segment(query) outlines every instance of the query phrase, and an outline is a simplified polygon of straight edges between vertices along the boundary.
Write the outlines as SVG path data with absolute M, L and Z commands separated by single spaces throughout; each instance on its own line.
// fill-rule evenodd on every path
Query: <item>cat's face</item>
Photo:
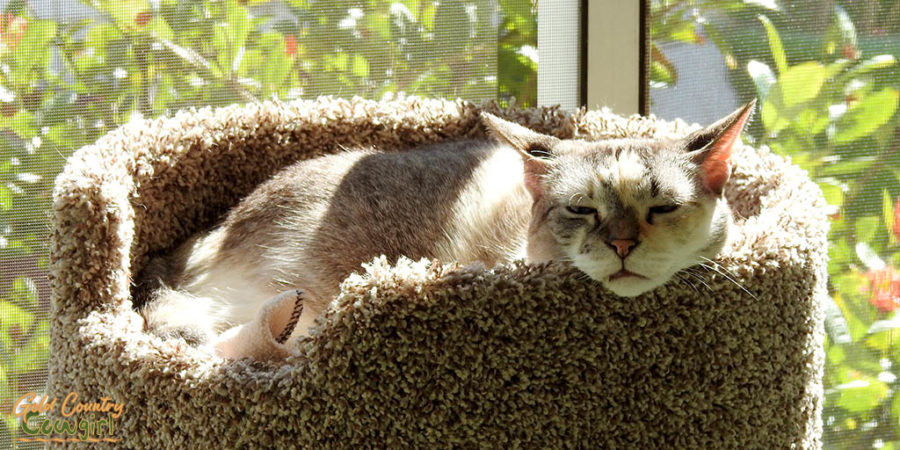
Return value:
M 679 271 L 715 256 L 726 242 L 731 221 L 731 213 L 722 194 L 730 172 L 731 147 L 739 143 L 739 135 L 752 110 L 752 103 L 713 125 L 681 140 L 621 139 L 591 142 L 559 139 L 535 133 L 513 124 L 486 117 L 489 129 L 522 151 L 525 158 L 526 184 L 535 201 L 529 235 L 529 260 L 564 259 L 619 296 L 635 296 L 661 285 Z
M 544 174 L 544 197 L 536 208 L 531 233 L 533 239 L 552 239 L 566 260 L 619 296 L 635 296 L 665 283 L 674 273 L 698 263 L 701 256 L 713 259 L 725 242 L 731 215 L 725 200 L 706 189 L 697 175 L 698 167 L 684 151 L 652 140 L 614 140 L 600 143 L 561 142 L 553 149 L 557 162 Z

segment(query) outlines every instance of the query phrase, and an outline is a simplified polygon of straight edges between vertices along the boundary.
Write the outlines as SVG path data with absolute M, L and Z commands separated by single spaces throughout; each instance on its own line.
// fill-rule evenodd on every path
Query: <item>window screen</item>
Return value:
M 333 1 L 93 0 L 18 1 L 0 2 L 0 264 L 0 418 L 0 448 L 27 446 L 17 439 L 18 421 L 10 412 L 15 400 L 27 392 L 41 392 L 46 379 L 50 291 L 47 279 L 49 211 L 53 181 L 70 153 L 131 119 L 167 115 L 188 107 L 277 100 L 309 99 L 322 95 L 379 99 L 403 94 L 532 105 L 536 98 L 536 9 L 532 0 L 339 0 Z
M 706 125 L 757 96 L 760 106 L 748 135 L 752 145 L 769 148 L 807 170 L 823 191 L 830 206 L 829 293 L 826 322 L 825 404 L 823 413 L 824 443 L 829 448 L 900 448 L 900 396 L 897 375 L 900 371 L 900 245 L 900 120 L 897 112 L 900 81 L 900 0 L 652 0 L 649 19 L 651 40 L 650 111 L 668 120 L 679 117 Z

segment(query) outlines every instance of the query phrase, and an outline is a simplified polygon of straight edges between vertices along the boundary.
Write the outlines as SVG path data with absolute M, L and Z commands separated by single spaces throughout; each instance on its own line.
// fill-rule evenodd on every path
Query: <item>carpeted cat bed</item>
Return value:
M 268 103 L 176 113 L 175 117 L 132 122 L 75 153 L 56 182 L 52 252 L 53 309 L 49 391 L 61 399 L 71 391 L 92 402 L 107 397 L 126 406 L 111 435 L 115 447 L 162 448 L 244 447 L 377 448 L 407 447 L 752 448 L 819 447 L 821 430 L 823 313 L 819 301 L 825 293 L 827 223 L 821 193 L 804 172 L 773 155 L 747 147 L 736 155 L 736 169 L 727 193 L 737 217 L 738 234 L 719 261 L 723 269 L 702 273 L 703 282 L 688 276 L 634 299 L 617 298 L 576 272 L 562 267 L 514 265 L 489 269 L 404 261 L 394 266 L 376 260 L 363 276 L 350 277 L 314 335 L 298 343 L 297 354 L 282 362 L 224 361 L 179 340 L 163 340 L 142 332 L 142 319 L 133 311 L 131 281 L 151 255 L 210 225 L 258 183 L 293 161 L 362 145 L 402 150 L 426 142 L 483 134 L 478 107 L 469 103 L 407 99 L 390 102 L 325 99 L 293 104 Z M 635 117 L 625 119 L 604 111 L 565 112 L 555 109 L 503 110 L 486 105 L 495 114 L 556 136 L 593 138 L 684 134 L 692 128 L 682 123 Z

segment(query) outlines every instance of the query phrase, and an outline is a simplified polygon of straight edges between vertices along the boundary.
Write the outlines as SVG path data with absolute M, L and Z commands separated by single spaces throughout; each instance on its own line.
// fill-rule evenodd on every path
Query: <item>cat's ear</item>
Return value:
M 499 141 L 507 143 L 520 152 L 523 157 L 525 172 L 525 184 L 530 193 L 536 198 L 540 197 L 544 192 L 541 176 L 547 172 L 553 163 L 553 156 L 552 149 L 559 142 L 559 138 L 535 132 L 518 124 L 504 120 L 485 112 L 481 112 L 481 118 L 490 135 Z
M 490 134 L 498 140 L 507 143 L 519 151 L 525 156 L 545 160 L 549 160 L 552 156 L 552 149 L 560 140 L 552 136 L 541 134 L 515 123 L 504 120 L 489 113 L 483 112 L 481 114 L 482 121 Z
M 703 129 L 693 133 L 684 138 L 685 146 L 691 158 L 700 168 L 700 177 L 705 187 L 711 192 L 717 195 L 722 193 L 731 172 L 731 158 L 733 149 L 740 141 L 740 135 L 751 117 L 757 101 L 754 99 L 726 117 Z

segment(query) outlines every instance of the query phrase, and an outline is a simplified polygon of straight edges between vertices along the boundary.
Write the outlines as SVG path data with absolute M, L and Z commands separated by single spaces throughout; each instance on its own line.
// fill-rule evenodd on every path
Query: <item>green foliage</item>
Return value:
M 537 35 L 536 8 L 534 0 L 500 0 L 500 6 L 504 13 L 498 44 L 498 59 L 499 95 L 501 102 L 509 103 L 513 98 L 518 106 L 533 106 L 537 104 L 537 60 L 531 56 L 537 52 Z
M 432 97 L 517 100 L 519 105 L 534 104 L 536 97 L 536 63 L 527 56 L 536 45 L 535 4 L 530 0 L 410 0 L 265 1 L 159 0 L 83 1 L 100 15 L 100 20 L 43 20 L 22 1 L 10 2 L 0 19 L 0 324 L 0 416 L 12 431 L 18 425 L 8 413 L 12 401 L 26 389 L 39 389 L 32 380 L 40 380 L 46 369 L 48 331 L 46 290 L 38 295 L 47 264 L 48 214 L 53 181 L 68 155 L 134 117 L 156 117 L 189 107 L 332 95 L 380 98 L 387 93 L 404 93 Z M 1 430 L 0 447 L 9 448 L 11 434 Z
M 890 54 L 861 60 L 851 59 L 857 52 L 849 51 L 850 58 L 831 59 L 824 55 L 818 60 L 788 66 L 766 92 L 758 92 L 762 100 L 761 119 L 766 134 L 759 140 L 781 154 L 789 155 L 818 181 L 833 207 L 831 241 L 831 297 L 842 313 L 828 320 L 847 323 L 851 339 L 839 341 L 832 336 L 826 343 L 827 365 L 826 375 L 825 440 L 836 444 L 856 446 L 863 442 L 869 447 L 877 440 L 899 440 L 900 409 L 894 407 L 900 339 L 893 339 L 894 329 L 900 326 L 896 310 L 900 297 L 900 275 L 896 262 L 900 254 L 894 222 L 895 208 L 900 210 L 900 183 L 895 173 L 900 161 L 897 150 L 898 116 L 897 63 Z M 855 35 L 835 34 L 840 40 L 855 41 Z M 835 22 L 846 22 L 846 17 L 838 11 Z
M 655 87 L 665 87 L 674 84 L 678 76 L 674 66 L 660 50 L 656 43 L 669 42 L 678 42 L 692 44 L 703 44 L 710 40 L 722 51 L 730 69 L 734 69 L 737 63 L 735 57 L 735 44 L 739 47 L 744 44 L 725 37 L 732 34 L 730 30 L 719 27 L 718 23 L 705 19 L 704 14 L 710 11 L 744 16 L 768 12 L 772 6 L 764 2 L 730 0 L 726 1 L 716 0 L 651 0 L 650 5 L 650 29 L 651 47 L 650 76 L 651 84 Z M 779 42 L 772 45 L 781 45 Z
M 900 318 L 900 168 L 900 116 L 898 109 L 900 74 L 895 57 L 889 53 L 864 56 L 851 16 L 838 4 L 834 9 L 831 23 L 814 41 L 822 45 L 806 45 L 803 52 L 791 50 L 801 35 L 780 31 L 777 23 L 791 23 L 780 11 L 754 11 L 759 29 L 735 34 L 719 48 L 735 61 L 732 79 L 738 91 L 759 98 L 760 104 L 754 140 L 756 146 L 767 146 L 807 170 L 822 189 L 831 208 L 830 259 L 828 267 L 830 297 L 826 315 L 826 371 L 825 375 L 824 438 L 827 445 L 843 448 L 867 448 L 900 444 L 900 396 L 897 376 L 900 360 Z M 666 3 L 668 11 L 695 7 L 695 25 L 711 11 L 724 12 L 734 21 L 748 16 L 749 2 L 731 1 L 723 2 L 686 1 Z M 684 41 L 686 32 L 669 35 L 671 23 L 653 36 L 662 41 Z M 746 36 L 765 34 L 769 48 L 741 48 L 757 40 Z M 718 23 L 705 22 L 707 29 L 719 30 Z M 896 42 L 897 36 L 885 36 L 882 42 Z M 752 86 L 751 92 L 742 91 L 744 85 Z M 743 83 L 742 75 L 749 77 L 751 82 Z

